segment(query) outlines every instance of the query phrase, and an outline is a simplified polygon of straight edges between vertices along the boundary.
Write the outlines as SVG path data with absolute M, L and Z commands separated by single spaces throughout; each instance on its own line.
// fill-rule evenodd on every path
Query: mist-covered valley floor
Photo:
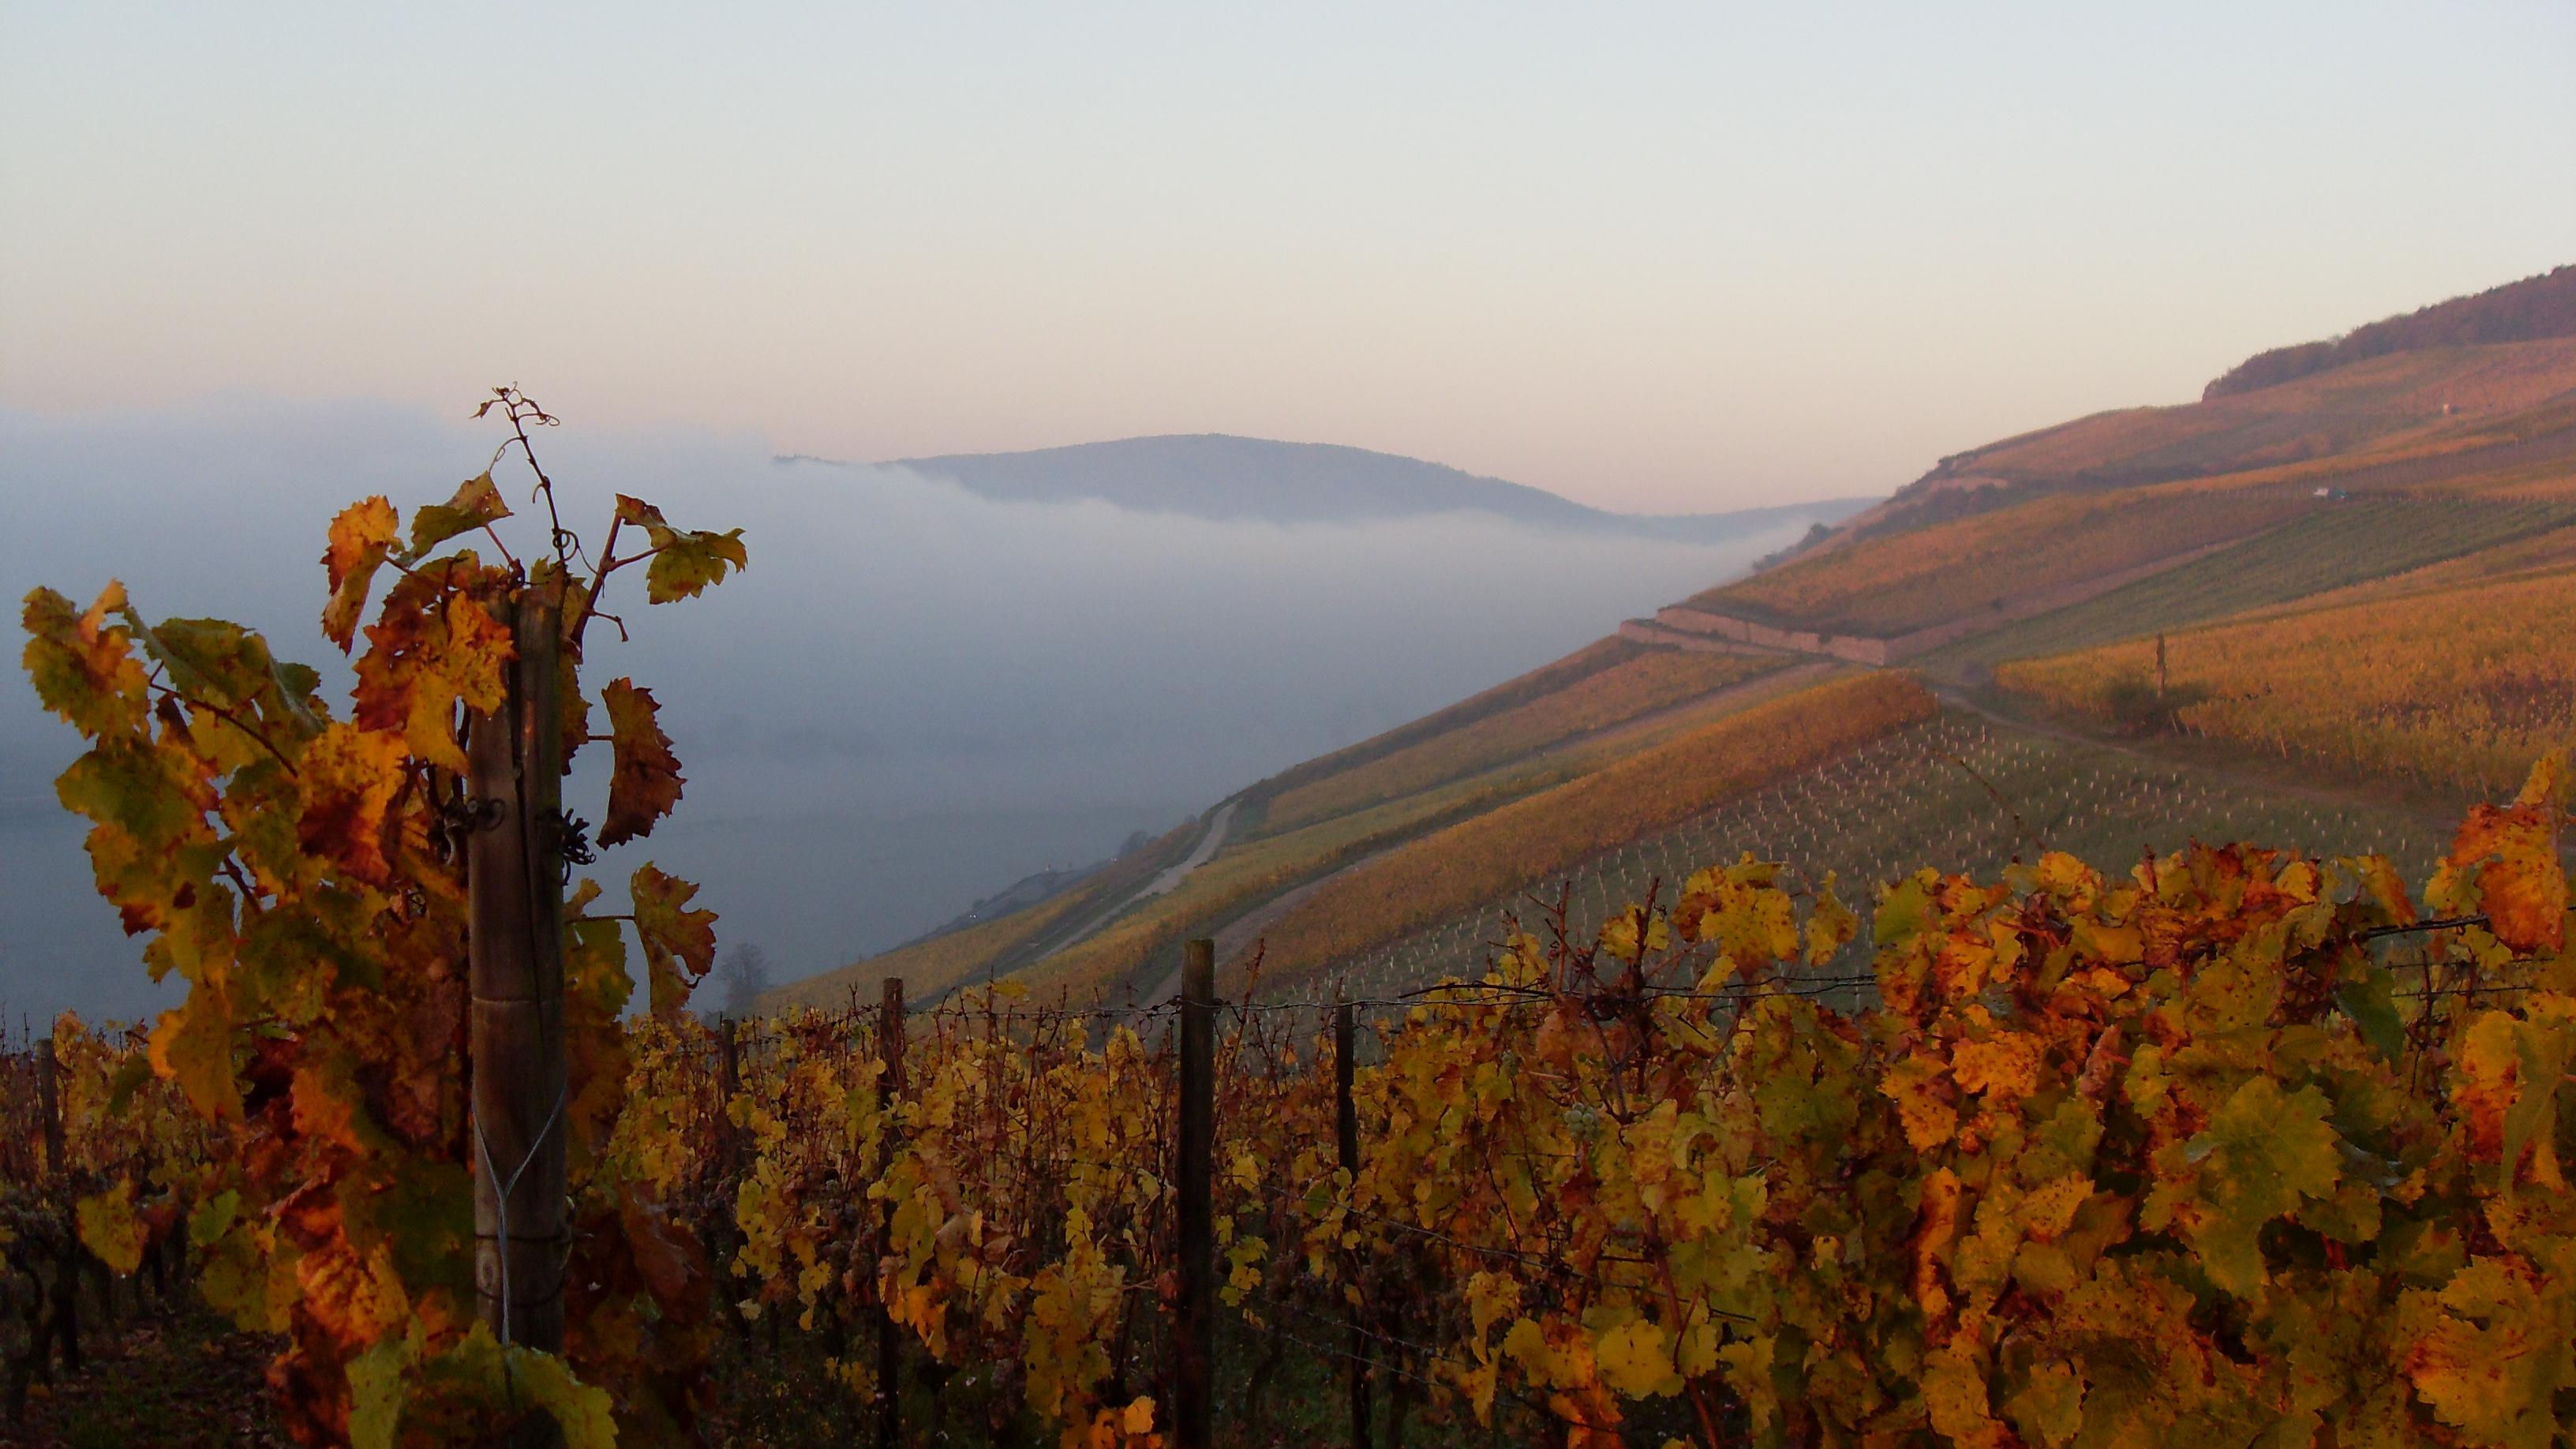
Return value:
M 649 499 L 683 527 L 743 527 L 751 569 L 701 600 L 666 609 L 611 595 L 634 640 L 593 645 L 592 679 L 631 676 L 658 696 L 689 781 L 676 819 L 598 867 L 611 887 L 645 858 L 702 883 L 723 943 L 757 943 L 782 983 L 911 939 L 1027 873 L 1099 860 L 1138 829 L 1159 834 L 1262 775 L 1380 731 L 1555 657 L 1665 601 L 1718 581 L 1805 531 L 1793 518 L 1723 545 L 1556 532 L 1473 512 L 1285 524 L 1124 510 L 1103 502 L 1000 502 L 903 469 L 780 462 L 765 439 L 684 431 L 613 435 L 574 420 L 539 440 L 575 528 L 596 535 L 615 491 Z M 481 469 L 498 439 L 490 429 L 381 404 L 292 405 L 242 401 L 161 412 L 55 417 L 0 411 L 0 489 L 14 521 L 0 533 L 0 584 L 13 600 L 44 584 L 86 603 L 110 577 L 123 579 L 144 617 L 226 617 L 267 631 L 280 654 L 322 666 L 335 699 L 347 675 L 319 631 L 324 526 L 344 503 L 379 492 L 408 512 Z M 0 679 L 0 1011 L 38 1023 L 63 1009 L 129 1019 L 169 1004 L 90 885 L 79 820 L 58 808 L 50 781 L 77 752 L 71 729 L 41 712 L 22 672 Z M 597 813 L 606 760 L 592 759 L 569 792 Z M 496 474 L 514 506 L 525 506 L 528 480 L 511 465 Z

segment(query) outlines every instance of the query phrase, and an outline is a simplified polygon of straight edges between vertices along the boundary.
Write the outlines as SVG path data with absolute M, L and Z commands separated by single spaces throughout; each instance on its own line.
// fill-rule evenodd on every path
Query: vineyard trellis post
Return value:
M 59 1066 L 51 1037 L 38 1044 L 33 1054 L 37 1083 L 45 1159 L 45 1171 L 49 1179 L 58 1179 L 63 1172 L 66 1147 L 59 1092 Z
M 475 1276 L 479 1316 L 504 1341 L 547 1352 L 561 1351 L 564 1329 L 562 1292 L 567 1160 L 562 1120 L 568 1085 L 563 1016 L 562 908 L 566 820 L 561 811 L 560 604 L 547 590 L 522 592 L 512 619 L 515 650 L 503 711 L 471 717 L 467 740 L 469 947 L 472 1002 L 470 1095 L 476 1241 Z M 527 1442 L 552 1442 L 552 1420 L 539 1417 Z
M 718 1166 L 721 1177 L 730 1181 L 740 1168 L 741 1132 L 731 1120 L 729 1105 L 740 1090 L 740 1021 L 730 1014 L 720 1019 L 715 1131 L 718 1144 Z
M 904 1093 L 905 1023 L 906 1015 L 904 981 L 899 976 L 884 979 L 879 1024 L 880 1088 L 885 1109 L 875 1170 L 879 1182 L 887 1180 L 897 1145 L 897 1132 L 893 1109 Z M 894 1449 L 899 1441 L 899 1329 L 887 1305 L 879 1303 L 876 1343 L 876 1416 L 878 1449 Z M 876 1248 L 878 1283 L 887 1281 L 886 1260 L 892 1252 L 894 1204 L 890 1197 L 879 1206 Z
M 78 1326 L 78 1274 L 82 1254 L 66 1171 L 68 1154 L 60 1096 L 60 1066 L 51 1037 L 38 1042 L 34 1052 L 47 1178 L 60 1202 L 60 1250 L 52 1292 L 52 1315 L 49 1324 L 67 1374 L 78 1375 L 83 1369 Z M 40 1371 L 47 1348 L 40 1335 L 31 1352 Z
M 1174 1423 L 1176 1449 L 1208 1449 L 1212 1442 L 1212 1376 L 1215 1285 L 1212 1206 L 1214 1115 L 1214 942 L 1201 937 L 1187 942 L 1182 974 L 1178 1039 L 1179 1048 L 1176 1230 L 1179 1250 L 1179 1293 L 1174 1326 Z
M 1355 1189 L 1360 1166 L 1358 1128 L 1354 1091 L 1355 1071 L 1354 1049 L 1355 1029 L 1354 1008 L 1337 985 L 1334 1018 L 1336 1121 L 1338 1163 Z M 1351 1441 L 1355 1449 L 1367 1449 L 1370 1444 L 1370 1406 L 1368 1338 L 1355 1306 L 1348 1332 L 1348 1401 Z

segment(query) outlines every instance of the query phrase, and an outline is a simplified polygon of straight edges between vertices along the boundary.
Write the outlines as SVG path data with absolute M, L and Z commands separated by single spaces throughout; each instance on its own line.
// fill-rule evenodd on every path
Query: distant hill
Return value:
M 2576 266 L 2559 266 L 2549 272 L 2359 327 L 2337 338 L 2271 349 L 2249 358 L 2206 386 L 2204 401 L 2277 386 L 2299 378 L 2399 352 L 2576 336 Z
M 1476 511 L 1543 529 L 1639 535 L 1679 541 L 1720 541 L 1784 523 L 1841 521 L 1877 500 L 1847 498 L 1709 514 L 1633 515 L 1595 509 L 1540 489 L 1469 473 L 1438 463 L 1345 446 L 1201 434 L 1144 437 L 1009 453 L 947 455 L 893 460 L 889 464 L 956 483 L 979 495 L 1005 501 L 1053 502 L 1095 499 L 1125 508 L 1220 520 L 1254 519 L 1286 523 L 1348 522 Z
M 1808 554 L 2007 508 L 2047 493 L 2104 490 L 2300 467 L 2379 466 L 2414 454 L 2485 452 L 2480 468 L 2576 455 L 2576 281 L 2576 265 L 2358 329 L 2339 340 L 2262 353 L 2211 385 L 2199 403 L 2105 411 L 1953 454 L 1885 501 L 1853 516 Z
M 2174 627 L 2501 547 L 2576 522 L 2576 267 L 2364 327 L 2332 346 L 2343 361 L 2265 386 L 2220 391 L 2198 403 L 2103 412 L 1950 456 L 1926 476 L 1785 561 L 1659 612 L 1655 625 L 1687 634 L 1879 665 L 1937 657 L 1965 672 L 2027 652 L 2111 642 L 2137 630 Z

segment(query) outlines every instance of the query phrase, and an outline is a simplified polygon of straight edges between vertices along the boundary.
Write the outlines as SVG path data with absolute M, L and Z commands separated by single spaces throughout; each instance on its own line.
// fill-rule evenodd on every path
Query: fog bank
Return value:
M 1159 832 L 1264 774 L 1399 723 L 1598 638 L 1624 619 L 1713 582 L 1803 531 L 1795 521 L 1722 547 L 1555 535 L 1478 514 L 1286 525 L 1127 512 L 1103 503 L 1000 503 L 902 471 L 777 463 L 764 439 L 680 431 L 612 436 L 573 427 L 539 437 L 571 526 L 596 540 L 612 491 L 646 497 L 681 526 L 744 527 L 751 569 L 700 600 L 651 609 L 623 576 L 606 606 L 627 618 L 633 643 L 594 629 L 591 684 L 628 674 L 659 696 L 688 780 L 679 813 L 649 840 L 610 853 L 599 868 L 617 880 L 646 858 L 703 883 L 723 940 L 757 941 L 782 981 L 906 940 L 1026 872 L 1099 858 L 1135 829 Z M 280 653 L 325 666 L 337 699 L 347 674 L 318 632 L 323 527 L 346 501 L 382 492 L 403 509 L 442 499 L 492 452 L 492 431 L 388 406 L 241 404 L 62 420 L 0 411 L 1 586 L 13 600 L 41 582 L 85 601 L 111 576 L 123 579 L 145 616 L 217 615 L 265 629 Z M 128 1017 L 165 1004 L 89 883 L 77 821 L 58 810 L 49 782 L 78 748 L 13 667 L 0 682 L 0 1008 L 40 1019 L 64 1007 Z M 607 764 L 603 748 L 572 784 L 576 811 L 598 818 Z M 528 490 L 514 463 L 499 475 L 515 507 Z

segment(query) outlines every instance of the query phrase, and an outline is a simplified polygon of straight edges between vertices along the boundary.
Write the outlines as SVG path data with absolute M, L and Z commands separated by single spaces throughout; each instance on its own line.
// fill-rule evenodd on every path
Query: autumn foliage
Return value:
M 184 1213 L 209 1300 L 244 1327 L 287 1335 L 270 1378 L 300 1439 L 377 1445 L 450 1437 L 543 1410 L 578 1444 L 681 1436 L 704 1389 L 690 1371 L 704 1327 L 705 1277 L 681 1241 L 601 1155 L 625 1097 L 627 969 L 619 918 L 586 914 L 598 888 L 585 883 L 569 904 L 565 997 L 573 1075 L 562 1117 L 574 1183 L 573 1334 L 564 1360 L 498 1341 L 475 1319 L 464 836 L 484 824 L 463 788 L 462 722 L 502 707 L 516 599 L 539 592 L 561 603 L 565 758 L 596 737 L 617 756 L 601 844 L 644 835 L 677 801 L 681 782 L 648 693 L 620 679 L 603 690 L 610 734 L 594 737 L 578 676 L 583 645 L 611 575 L 640 562 L 649 603 L 691 597 L 746 562 L 739 534 L 676 530 L 652 506 L 621 495 L 595 561 L 555 518 L 552 485 L 535 473 L 551 526 L 531 560 L 514 557 L 498 528 L 512 513 L 488 469 L 409 521 L 382 497 L 353 504 L 331 523 L 324 555 L 324 634 L 355 657 L 353 697 L 335 714 L 312 669 L 277 658 L 261 635 L 222 620 L 147 621 L 113 583 L 86 610 L 43 588 L 25 600 L 26 665 L 42 701 L 91 742 L 57 784 L 63 805 L 93 820 L 87 843 L 101 893 L 115 903 L 155 979 L 177 974 L 188 992 L 149 1032 L 148 1062 L 219 1139 L 194 1173 L 159 1172 L 144 1181 L 150 1211 Z M 712 956 L 711 913 L 688 906 L 695 888 L 643 865 L 630 890 L 657 1011 L 673 1011 Z M 532 472 L 527 429 L 552 422 L 512 389 L 484 407 L 499 409 Z M 558 821 L 566 858 L 586 858 L 578 819 Z M 125 1230 L 96 1214 L 101 1243 Z
M 1225 1292 L 1252 1346 L 1333 1343 L 1357 1324 L 1389 1381 L 1413 1385 L 1432 1416 L 1511 1425 L 1573 1444 L 1941 1442 L 1998 1446 L 2229 1441 L 2547 1446 L 2576 1407 L 2576 1217 L 2564 1180 L 2576 1142 L 2576 958 L 2565 941 L 2557 781 L 2545 768 L 2516 803 L 2475 810 L 2418 898 L 2382 859 L 2320 861 L 2251 846 L 2195 847 L 2111 876 L 2054 853 L 1985 882 L 1926 870 L 1884 889 L 1871 924 L 1756 860 L 1700 871 L 1663 908 L 1635 908 L 1589 943 L 1524 931 L 1480 979 L 1434 991 L 1378 1029 L 1384 1054 L 1356 1074 L 1364 1162 L 1354 1175 L 1334 1160 L 1330 1060 L 1254 1009 L 1228 1017 L 1217 1142 Z M 638 1092 L 620 1135 L 670 1193 L 693 1181 L 743 1246 L 729 1264 L 744 1311 L 825 1331 L 884 1300 L 928 1357 L 980 1367 L 1067 1443 L 1149 1443 L 1168 1258 L 1171 1058 L 1137 1022 L 1040 1013 L 1006 991 L 917 1022 L 903 1098 L 889 1099 L 866 1028 L 809 1013 L 782 1021 L 736 1091 L 709 1099 L 704 1029 L 684 1021 L 640 1027 Z M 1816 1001 L 1820 975 L 1866 929 L 1877 1008 L 1846 1016 Z M 874 1203 L 896 1205 L 891 1254 L 871 1247 Z
M 2576 704 L 2576 576 L 2564 570 L 2215 624 L 2167 639 L 2167 672 L 2184 729 L 2269 751 L 2320 759 L 2359 771 L 2487 792 L 2506 785 L 2567 739 Z M 2153 679 L 2154 640 L 2135 640 L 2064 655 L 2005 663 L 1996 670 L 1999 683 L 2087 713 L 2108 713 L 2115 690 Z
M 1434 1418 L 1493 1423 L 1565 1443 L 2090 1445 L 2147 1443 L 2553 1445 L 2576 1419 L 2576 969 L 2558 835 L 2567 803 L 2551 757 L 2510 805 L 2476 807 L 2418 892 L 2380 857 L 2323 861 L 2250 845 L 2198 846 L 2112 874 L 2052 852 L 1983 880 L 1926 869 L 1881 887 L 1868 920 L 1769 861 L 1712 865 L 1579 940 L 1539 917 L 1501 944 L 1483 977 L 1425 993 L 1383 1021 L 1356 1083 L 1361 1166 L 1337 1160 L 1331 1056 L 1296 1033 L 1313 1011 L 1243 986 L 1219 1052 L 1216 1213 L 1226 1303 L 1256 1355 L 1353 1340 Z M 488 474 L 402 527 L 382 499 L 354 505 L 330 531 L 325 630 L 360 656 L 344 714 L 255 634 L 211 620 L 144 621 L 114 585 L 86 610 L 42 589 L 26 602 L 27 664 L 43 700 L 92 741 L 58 788 L 86 816 L 100 888 L 188 996 L 138 1043 L 57 1029 L 75 1086 L 80 1240 L 111 1268 L 184 1233 L 205 1296 L 245 1326 L 285 1335 L 272 1383 L 310 1442 L 472 1443 L 542 1412 L 576 1445 L 686 1440 L 713 1396 L 705 1349 L 729 1319 L 830 1336 L 882 1308 L 923 1358 L 980 1370 L 1062 1446 L 1158 1445 L 1157 1365 L 1169 1359 L 1174 1071 L 1158 1008 L 1099 1018 L 1033 1009 L 1009 982 L 909 1026 L 898 1093 L 882 1041 L 853 1019 L 792 1015 L 728 1078 L 708 1030 L 678 1010 L 715 946 L 692 886 L 644 864 L 614 916 L 585 881 L 565 922 L 574 1301 L 561 1357 L 502 1342 L 475 1318 L 465 1013 L 459 721 L 500 702 L 515 598 L 549 590 L 566 619 L 565 753 L 600 738 L 615 751 L 603 838 L 646 835 L 682 786 L 650 694 L 621 679 L 597 691 L 608 733 L 596 736 L 577 674 L 606 578 L 645 560 L 648 602 L 688 597 L 744 563 L 738 537 L 678 530 L 628 498 L 586 572 L 559 527 L 533 564 L 505 552 Z M 1917 685 L 1876 673 L 1770 702 L 1391 853 L 1361 880 L 1393 927 L 1513 888 L 1931 712 Z M 1819 1001 L 1865 932 L 1871 1009 L 1845 1014 Z M 628 1020 L 627 930 L 640 939 L 653 1011 Z M 1281 957 L 1319 968 L 1348 943 L 1282 932 Z M 835 1374 L 864 1394 L 872 1371 L 835 1351 Z
M 1603 850 L 1690 818 L 1761 785 L 1825 761 L 1933 712 L 1933 698 L 1907 677 L 1869 673 L 1831 682 L 1719 719 L 1594 771 L 1409 842 L 1358 869 L 1332 878 L 1275 924 L 1266 937 L 1269 968 L 1280 977 L 1302 974 L 1516 891 L 1540 887 Z
M 1534 699 L 1280 794 L 1269 801 L 1264 818 L 1266 829 L 1285 829 L 1401 796 L 1507 762 L 1596 730 L 1606 729 L 1779 668 L 1780 658 L 1665 650 L 1646 653 L 1591 674 Z

